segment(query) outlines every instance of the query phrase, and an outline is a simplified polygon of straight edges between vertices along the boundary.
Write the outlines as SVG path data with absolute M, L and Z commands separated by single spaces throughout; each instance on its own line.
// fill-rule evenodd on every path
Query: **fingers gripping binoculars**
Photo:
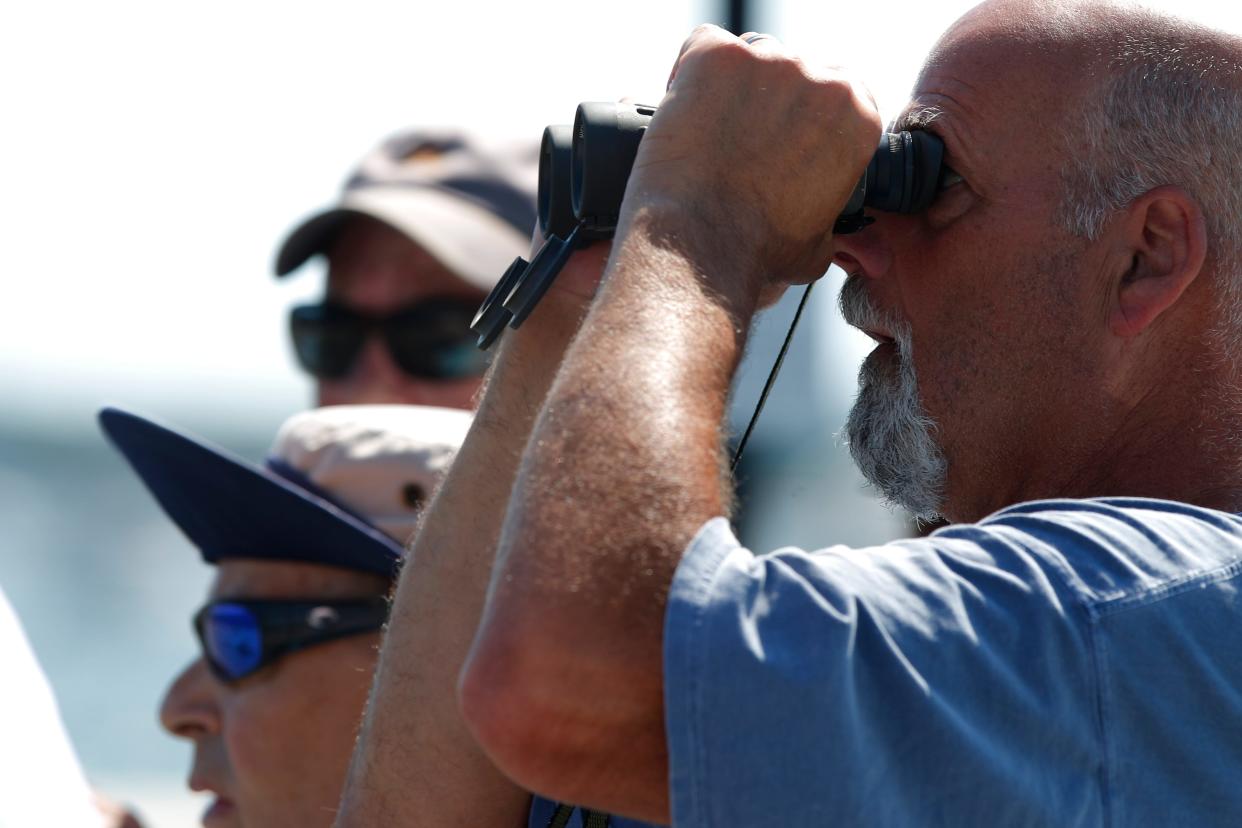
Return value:
M 578 245 L 614 236 L 625 190 L 641 139 L 657 108 L 625 103 L 582 103 L 578 108 L 573 126 L 550 126 L 543 132 L 538 181 L 538 217 L 545 243 L 529 262 L 520 257 L 513 262 L 481 306 L 471 325 L 483 350 L 491 346 L 507 326 L 516 329 L 524 322 Z M 837 235 L 857 232 L 874 221 L 865 214 L 866 207 L 884 212 L 915 213 L 928 209 L 939 190 L 943 167 L 943 143 L 929 132 L 907 131 L 883 134 L 872 159 L 832 230 Z

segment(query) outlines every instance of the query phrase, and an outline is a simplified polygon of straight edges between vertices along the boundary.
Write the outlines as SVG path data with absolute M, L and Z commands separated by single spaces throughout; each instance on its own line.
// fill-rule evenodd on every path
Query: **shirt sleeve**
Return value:
M 677 826 L 900 825 L 1071 825 L 1099 818 L 1099 758 L 1089 632 L 1081 609 L 1056 568 L 1055 557 L 1038 555 L 1039 541 L 1009 527 L 952 532 L 862 551 L 836 547 L 811 553 L 792 548 L 757 557 L 740 545 L 722 517 L 705 524 L 689 547 L 672 585 L 665 627 L 665 687 L 673 824 Z

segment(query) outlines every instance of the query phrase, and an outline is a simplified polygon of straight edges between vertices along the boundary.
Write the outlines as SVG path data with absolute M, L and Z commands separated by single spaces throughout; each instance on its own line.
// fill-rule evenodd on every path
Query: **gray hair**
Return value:
M 1082 115 L 1071 122 L 1065 136 L 1070 160 L 1063 169 L 1065 198 L 1060 220 L 1071 233 L 1089 239 L 1098 238 L 1108 218 L 1143 194 L 1162 185 L 1176 185 L 1188 191 L 1200 204 L 1207 227 L 1209 252 L 1221 281 L 1221 320 L 1217 331 L 1235 343 L 1242 337 L 1242 66 L 1237 48 L 1231 49 L 1218 33 L 1149 11 L 1130 9 L 1110 51 L 1101 62 L 1106 80 L 1086 99 Z
M 886 330 L 893 336 L 893 352 L 887 356 L 878 348 L 869 355 L 859 370 L 859 394 L 849 414 L 845 430 L 851 455 L 864 476 L 876 486 L 887 503 L 909 510 L 918 520 L 936 520 L 943 507 L 949 465 L 937 440 L 935 423 L 928 415 L 920 398 L 912 351 L 911 325 L 894 313 L 882 310 L 867 294 L 864 277 L 856 274 L 847 277 L 839 297 L 840 310 L 847 323 L 861 329 Z

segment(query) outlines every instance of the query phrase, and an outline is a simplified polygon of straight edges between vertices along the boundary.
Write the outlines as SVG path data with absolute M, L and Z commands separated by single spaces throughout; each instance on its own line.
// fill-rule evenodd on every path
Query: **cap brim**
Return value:
M 527 252 L 530 240 L 507 222 L 474 202 L 430 187 L 377 187 L 356 190 L 346 194 L 338 207 L 309 217 L 290 233 L 278 252 L 275 264 L 276 276 L 285 276 L 300 267 L 313 256 L 326 252 L 348 217 L 362 215 L 382 221 L 410 238 L 466 282 L 484 291 L 490 290 L 515 257 Z
M 331 565 L 394 577 L 403 548 L 383 533 L 328 502 L 259 467 L 229 456 L 226 452 L 128 412 L 108 407 L 99 412 L 100 426 L 172 520 L 210 563 L 232 558 L 267 559 Z

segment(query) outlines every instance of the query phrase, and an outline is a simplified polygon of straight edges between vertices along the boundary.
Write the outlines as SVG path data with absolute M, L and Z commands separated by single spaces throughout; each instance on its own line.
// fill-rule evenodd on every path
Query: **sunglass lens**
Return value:
M 433 379 L 458 379 L 482 375 L 487 366 L 488 355 L 476 347 L 476 338 L 469 329 L 477 304 L 445 299 L 425 301 L 406 312 L 389 320 L 386 326 L 386 337 L 394 359 L 401 368 L 411 375 Z
M 337 378 L 347 374 L 361 347 L 365 334 L 364 326 L 350 314 L 328 305 L 306 305 L 293 308 L 290 318 L 290 329 L 295 351 L 300 365 L 308 372 L 317 377 L 326 378 Z
M 240 605 L 223 603 L 210 606 L 202 619 L 203 624 L 202 635 L 208 658 L 229 678 L 239 678 L 253 672 L 260 666 L 262 658 L 262 632 L 257 619 L 248 608 Z

